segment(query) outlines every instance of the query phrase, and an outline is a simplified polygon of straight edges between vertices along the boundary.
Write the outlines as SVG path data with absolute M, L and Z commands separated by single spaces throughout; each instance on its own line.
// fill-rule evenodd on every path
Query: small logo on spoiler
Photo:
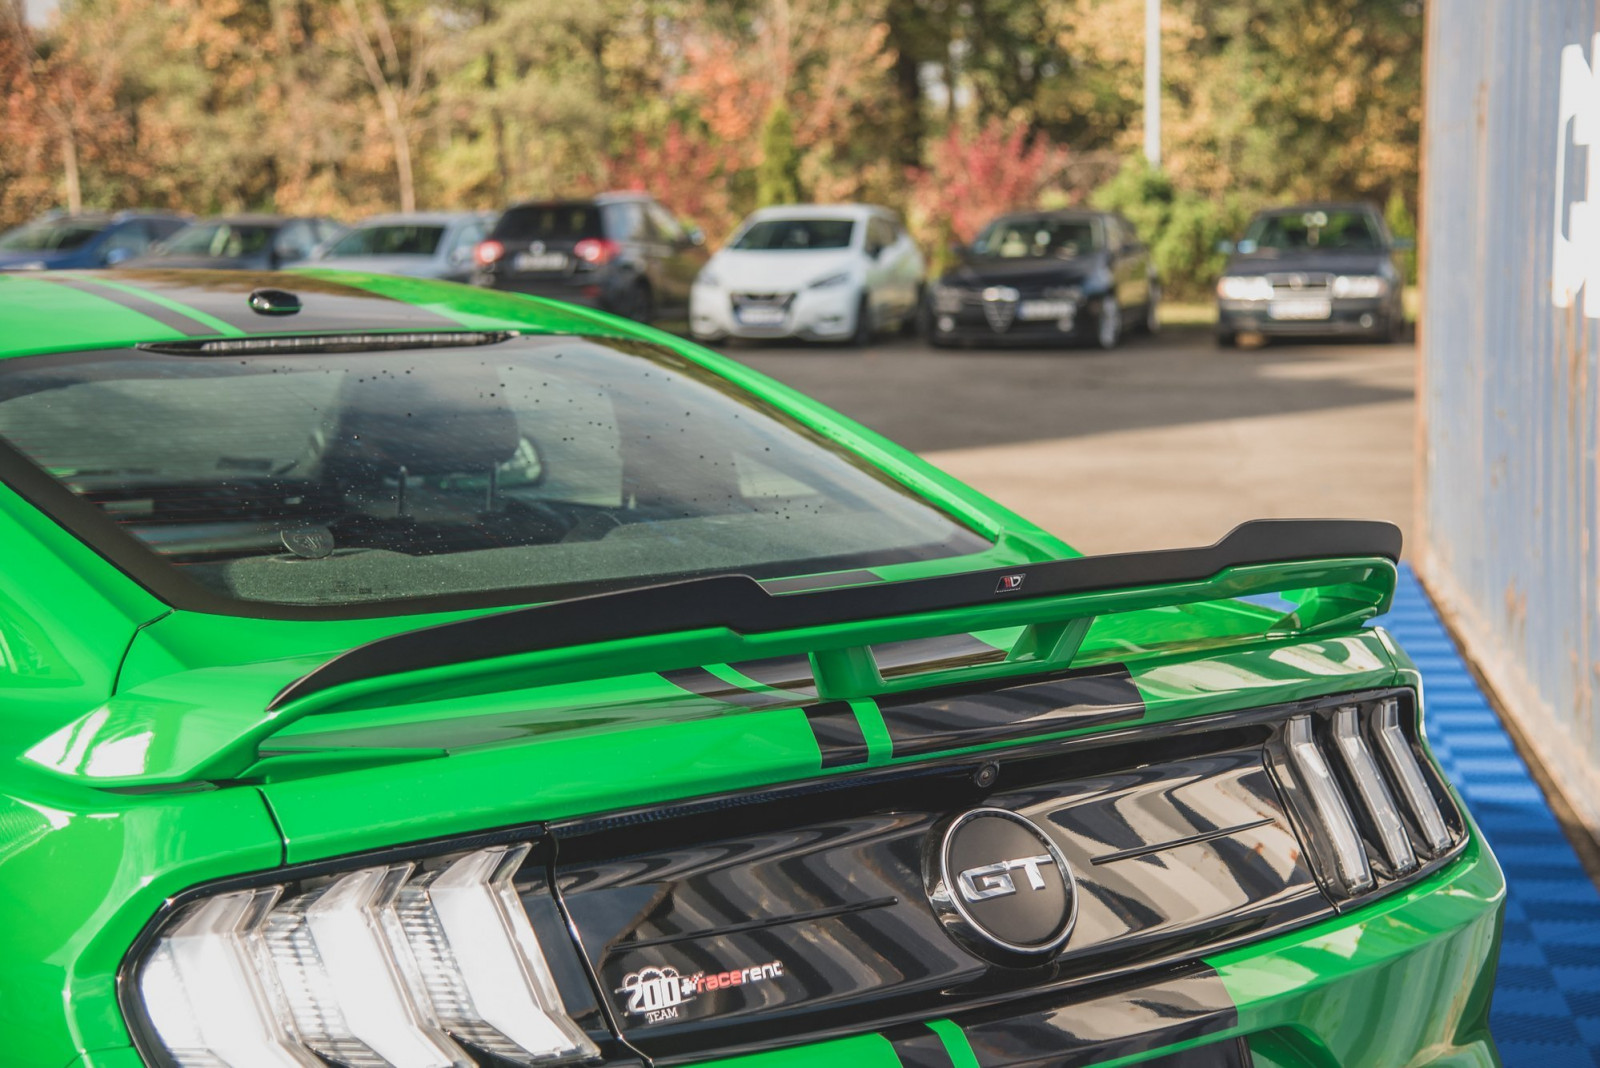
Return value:
M 999 593 L 1014 592 L 1021 589 L 1026 576 L 1025 572 L 1000 576 L 995 592 Z

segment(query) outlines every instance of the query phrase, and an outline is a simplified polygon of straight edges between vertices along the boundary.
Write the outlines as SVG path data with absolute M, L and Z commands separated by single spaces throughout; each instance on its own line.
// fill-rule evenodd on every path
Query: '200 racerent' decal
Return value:
M 698 972 L 691 975 L 682 975 L 673 967 L 649 967 L 626 975 L 617 993 L 627 995 L 625 1010 L 630 1015 L 642 1017 L 647 1024 L 678 1018 L 680 1006 L 706 992 L 781 979 L 784 973 L 781 959 L 765 963 L 716 973 Z

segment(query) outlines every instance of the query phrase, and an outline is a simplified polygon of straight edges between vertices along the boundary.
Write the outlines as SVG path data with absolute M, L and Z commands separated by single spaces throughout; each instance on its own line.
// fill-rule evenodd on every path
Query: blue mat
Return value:
M 1600 1065 L 1600 893 L 1587 875 L 1502 725 L 1472 678 L 1412 570 L 1403 567 L 1394 610 L 1380 621 L 1396 636 L 1423 672 L 1429 738 L 1446 772 L 1461 791 L 1505 871 L 1509 888 L 1505 933 L 1491 1015 L 1492 1028 L 1507 1068 L 1559 1068 Z

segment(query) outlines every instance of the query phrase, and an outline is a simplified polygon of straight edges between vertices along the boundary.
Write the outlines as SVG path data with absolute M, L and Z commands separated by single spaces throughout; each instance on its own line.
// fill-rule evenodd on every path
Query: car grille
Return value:
M 1333 274 L 1325 272 L 1281 272 L 1267 274 L 1267 279 L 1273 288 L 1274 298 L 1323 297 L 1331 296 L 1333 279 Z
M 767 307 L 778 308 L 787 310 L 794 300 L 795 293 L 767 292 L 769 293 L 734 293 L 730 295 L 730 299 L 735 308 L 756 307 Z
M 1444 863 L 1464 842 L 1464 824 L 1427 758 L 1417 760 L 1447 834 L 1441 844 L 1410 814 L 1401 823 L 1416 862 L 1394 866 L 1388 859 L 1395 844 L 1372 818 L 1329 730 L 1341 708 L 1395 708 L 1406 746 L 1420 756 L 1408 690 L 1218 716 L 1158 730 L 1134 727 L 1080 740 L 853 775 L 763 795 L 730 797 L 556 825 L 558 893 L 627 1043 L 654 1059 L 720 1055 L 823 1034 L 888 1027 L 935 1013 L 992 1011 L 1020 997 L 1058 999 L 1089 984 L 1123 983 L 1134 971 L 1185 967 L 1207 953 L 1331 915 L 1347 900 L 1396 889 Z M 954 814 L 975 809 L 1018 813 L 1046 830 L 1076 877 L 1077 919 L 1059 955 L 1028 967 L 1004 966 L 952 934 L 929 899 L 928 846 Z M 894 740 L 938 733 L 943 726 L 1082 713 L 1083 696 L 1068 679 L 886 704 L 883 716 Z M 1365 881 L 1353 881 L 1325 839 L 1327 795 L 1312 796 L 1299 785 L 1314 753 L 1322 754 L 1365 863 Z M 1400 783 L 1391 779 L 1395 812 L 1408 813 Z

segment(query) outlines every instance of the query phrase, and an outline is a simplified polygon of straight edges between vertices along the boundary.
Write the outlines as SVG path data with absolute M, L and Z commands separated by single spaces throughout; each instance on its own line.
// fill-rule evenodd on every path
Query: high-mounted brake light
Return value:
M 301 884 L 226 892 L 187 904 L 163 927 L 139 968 L 137 981 L 145 1012 L 171 1063 L 184 1068 L 471 1068 L 484 1053 L 503 1065 L 538 1066 L 589 1059 L 600 1052 L 567 1014 L 548 963 L 512 881 L 532 846 L 518 842 L 427 861 L 380 865 Z
M 600 266 L 610 262 L 621 252 L 621 246 L 617 241 L 601 238 L 589 238 L 577 242 L 573 249 L 574 255 L 579 259 L 593 266 Z
M 498 261 L 504 256 L 505 250 L 504 246 L 499 240 L 487 239 L 478 243 L 474 248 L 474 260 L 480 266 L 488 266 Z

